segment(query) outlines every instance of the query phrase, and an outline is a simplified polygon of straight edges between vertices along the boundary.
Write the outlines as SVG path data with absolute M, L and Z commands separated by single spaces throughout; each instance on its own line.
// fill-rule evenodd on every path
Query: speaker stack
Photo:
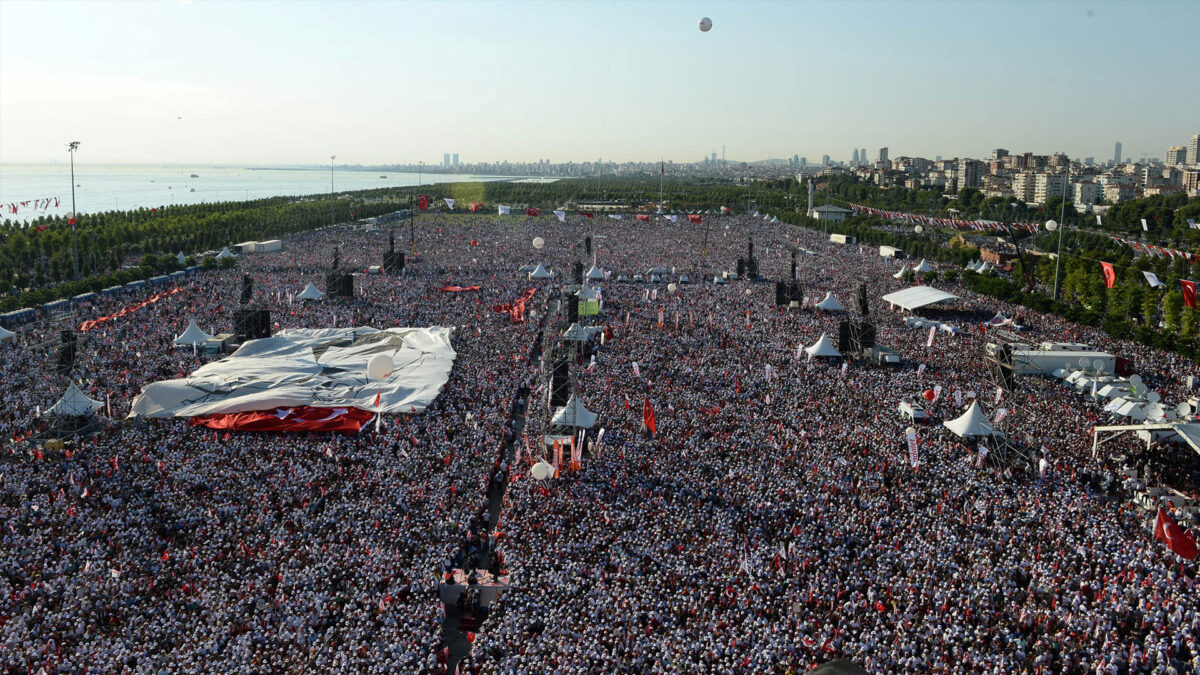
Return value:
M 63 330 L 60 335 L 61 343 L 57 354 L 56 365 L 57 372 L 61 375 L 69 375 L 73 367 L 76 356 L 77 340 L 75 333 L 71 330 Z
M 234 311 L 234 331 L 237 342 L 243 343 L 249 340 L 267 338 L 271 336 L 271 325 L 270 312 L 266 310 L 257 310 L 245 308 L 240 308 Z
M 350 298 L 354 296 L 354 281 L 353 274 L 349 273 L 336 272 L 334 273 L 329 273 L 326 278 L 326 294 L 330 297 Z

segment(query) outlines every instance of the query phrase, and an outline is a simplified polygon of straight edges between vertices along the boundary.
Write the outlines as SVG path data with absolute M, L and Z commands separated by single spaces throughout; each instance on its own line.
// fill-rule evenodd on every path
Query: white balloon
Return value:
M 535 237 L 532 242 L 533 247 L 536 249 L 541 249 L 545 244 L 545 240 L 541 237 Z
M 676 283 L 669 283 L 667 287 L 667 289 L 670 293 L 674 293 L 677 291 L 678 287 Z
M 553 474 L 553 465 L 543 461 L 534 464 L 531 470 L 531 475 L 535 480 L 540 481 L 547 479 Z
M 707 17 L 703 17 L 699 22 L 699 29 L 703 32 L 708 32 L 712 27 L 712 23 L 711 19 Z
M 386 354 L 380 353 L 375 355 L 368 361 L 367 368 L 367 372 L 369 377 L 374 380 L 383 380 L 389 377 L 393 373 L 394 365 L 392 357 Z

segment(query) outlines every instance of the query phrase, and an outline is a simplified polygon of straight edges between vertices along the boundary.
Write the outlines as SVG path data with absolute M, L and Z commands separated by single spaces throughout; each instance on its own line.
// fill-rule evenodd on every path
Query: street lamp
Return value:
M 78 246 L 77 230 L 76 225 L 78 218 L 76 211 L 75 194 L 75 184 L 73 166 L 73 160 L 74 154 L 81 143 L 78 141 L 73 141 L 68 143 L 68 148 L 70 159 L 71 187 L 72 207 L 70 219 L 72 228 L 73 236 L 74 279 L 79 279 Z
M 334 217 L 334 160 L 336 159 L 336 155 L 330 155 L 331 163 L 331 188 L 330 192 L 331 206 L 331 226 L 333 226 L 335 218 Z

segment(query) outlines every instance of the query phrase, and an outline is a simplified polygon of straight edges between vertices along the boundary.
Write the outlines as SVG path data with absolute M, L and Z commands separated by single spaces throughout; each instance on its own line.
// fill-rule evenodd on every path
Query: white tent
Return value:
M 831 292 L 826 292 L 824 298 L 815 306 L 819 309 L 827 311 L 844 311 L 844 307 L 836 299 Z
M 310 281 L 305 288 L 296 296 L 296 299 L 303 300 L 320 300 L 325 298 L 325 294 L 321 291 Z
M 564 407 L 558 409 L 551 419 L 551 424 L 559 426 L 568 426 L 582 428 L 591 428 L 595 423 L 598 415 L 587 410 L 573 393 Z
M 551 274 L 539 263 L 535 269 L 527 275 L 530 280 L 542 280 L 550 278 Z
M 898 273 L 893 275 L 893 277 L 899 279 L 903 277 L 906 273 L 910 271 L 909 267 L 906 262 Z
M 16 334 L 13 332 L 8 330 L 2 326 L 0 326 L 0 343 L 14 340 Z
M 924 273 L 933 271 L 933 267 L 928 264 L 923 258 L 920 263 L 914 269 L 914 271 L 920 273 Z
M 971 260 L 965 267 L 966 269 L 972 271 L 977 271 L 979 263 L 975 260 Z
M 1118 415 L 1131 418 L 1137 420 L 1143 420 L 1147 418 L 1149 412 L 1147 408 L 1149 404 L 1145 401 L 1139 401 L 1122 398 L 1115 398 L 1109 405 L 1120 403 L 1116 406 L 1115 413 Z
M 89 398 L 72 382 L 66 391 L 56 404 L 46 411 L 46 415 L 71 415 L 75 416 L 88 414 L 102 407 L 103 403 Z
M 586 279 L 591 280 L 604 280 L 604 272 L 595 262 L 585 276 Z
M 977 270 L 978 273 L 985 273 L 993 271 L 995 269 L 990 263 L 984 262 Z
M 186 264 L 186 257 L 181 250 L 177 255 L 177 260 L 178 264 L 182 265 Z
M 945 421 L 944 426 L 960 437 L 970 437 L 989 436 L 995 431 L 989 421 L 980 408 L 978 401 L 974 401 L 963 415 L 953 420 Z
M 224 247 L 221 252 L 217 254 L 216 259 L 225 259 L 234 257 L 230 251 L 228 247 Z
M 882 296 L 882 299 L 893 307 L 899 307 L 906 310 L 911 311 L 930 305 L 960 299 L 956 295 L 928 286 L 916 286 Z
M 585 341 L 590 337 L 590 332 L 577 323 L 573 323 L 564 333 L 562 337 L 567 340 L 580 342 Z
M 580 301 L 593 301 L 597 299 L 596 293 L 586 285 L 584 285 L 575 294 Z
M 189 323 L 185 331 L 180 335 L 174 339 L 173 343 L 177 345 L 193 345 L 206 343 L 205 342 L 212 337 L 206 333 L 197 326 L 194 319 L 189 318 Z
M 521 267 L 518 271 L 522 273 L 527 273 L 532 272 L 537 269 L 537 265 L 531 263 Z
M 817 342 L 810 346 L 805 348 L 805 352 L 814 357 L 841 357 L 840 353 L 829 339 L 826 334 L 823 333 Z

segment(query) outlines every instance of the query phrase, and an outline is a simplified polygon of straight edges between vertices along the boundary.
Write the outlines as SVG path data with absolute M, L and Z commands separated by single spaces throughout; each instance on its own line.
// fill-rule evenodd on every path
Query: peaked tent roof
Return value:
M 537 269 L 537 265 L 531 263 L 521 267 L 518 271 L 524 273 L 528 273 L 533 271 Z
M 310 281 L 305 288 L 296 296 L 296 299 L 307 300 L 319 300 L 325 298 L 325 294 L 321 291 Z
M 903 277 L 906 272 L 910 271 L 909 267 L 906 262 L 900 271 L 893 275 L 893 277 L 899 279 Z
M 66 391 L 56 404 L 46 411 L 46 415 L 71 415 L 75 416 L 88 414 L 100 408 L 103 404 L 88 397 L 72 382 Z
M 588 271 L 585 276 L 586 279 L 593 280 L 604 280 L 604 271 L 594 262 L 592 267 Z
M 922 259 L 920 263 L 914 269 L 914 271 L 923 273 L 933 271 L 933 267 L 929 265 L 925 259 Z
M 231 258 L 234 257 L 227 246 L 226 246 L 217 254 L 216 258 L 219 259 Z
M 816 306 L 817 308 L 828 311 L 844 311 L 844 308 L 839 301 L 836 300 L 831 291 L 827 291 L 824 297 Z
M 883 300 L 894 306 L 898 306 L 906 310 L 914 310 L 933 304 L 960 299 L 956 295 L 928 286 L 916 286 L 882 296 Z
M 551 275 L 542 264 L 539 263 L 535 269 L 527 275 L 529 279 L 548 279 Z
M 180 251 L 177 255 L 176 260 L 177 258 L 178 263 L 182 265 L 186 262 L 186 257 L 182 251 Z
M 993 433 L 994 429 L 980 407 L 976 399 L 963 415 L 953 420 L 944 421 L 943 425 L 960 437 L 969 437 L 988 436 Z
M 588 339 L 589 335 L 588 331 L 579 324 L 574 322 L 564 333 L 562 337 L 565 339 L 573 341 L 585 341 Z
M 13 340 L 15 337 L 16 333 L 8 330 L 2 326 L 0 326 L 0 342 L 3 342 Z
M 584 407 L 575 394 L 571 394 L 566 405 L 558 409 L 552 417 L 551 421 L 554 425 L 584 428 L 590 428 L 596 423 L 597 415 Z
M 840 353 L 825 334 L 823 333 L 817 342 L 810 346 L 805 348 L 806 353 L 815 357 L 841 357 Z
M 183 333 L 174 339 L 173 343 L 179 345 L 185 345 L 202 344 L 212 337 L 206 333 L 197 326 L 194 319 L 189 318 L 189 324 Z
M 597 299 L 596 293 L 586 285 L 583 285 L 575 295 L 582 301 L 591 301 Z

